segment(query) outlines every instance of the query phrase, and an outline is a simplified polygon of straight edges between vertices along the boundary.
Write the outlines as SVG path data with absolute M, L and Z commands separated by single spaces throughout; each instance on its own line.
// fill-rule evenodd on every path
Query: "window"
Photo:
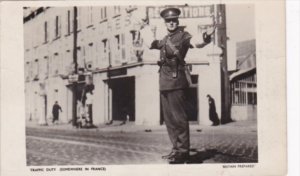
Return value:
M 64 74 L 72 74 L 74 70 L 74 67 L 72 57 L 72 53 L 70 49 L 67 49 L 65 53 L 65 56 L 63 60 L 64 64 L 65 68 L 64 66 L 65 69 L 63 70 Z
M 86 48 L 86 58 L 85 62 L 87 69 L 92 69 L 93 67 L 93 61 L 94 55 L 93 51 L 94 47 L 94 43 L 92 41 L 91 44 L 90 42 Z
M 256 93 L 254 92 L 248 92 L 248 96 L 247 94 L 248 98 L 248 104 L 251 105 L 256 105 L 257 104 L 257 100 Z
M 114 28 L 116 29 L 120 29 L 121 27 L 121 21 L 120 17 L 116 17 L 114 20 Z
M 77 51 L 78 59 L 77 57 L 78 68 L 83 68 L 85 66 L 86 56 L 86 50 L 87 50 L 86 46 L 81 46 L 79 47 L 78 48 L 78 53 Z
M 45 72 L 45 76 L 48 77 L 49 71 L 49 61 L 48 56 L 44 56 L 44 61 L 45 65 L 44 66 Z
M 48 32 L 47 29 L 48 31 L 47 26 L 47 22 L 44 22 L 44 43 L 47 43 L 48 41 Z
M 103 39 L 102 41 L 103 51 L 103 55 L 101 57 L 103 61 L 103 63 L 106 63 L 108 60 L 108 64 L 110 64 L 109 61 L 110 63 L 109 58 L 109 51 L 108 40 L 107 39 Z
M 257 103 L 256 83 L 256 75 L 252 75 L 249 77 L 238 80 L 235 81 L 231 83 L 231 100 L 232 104 L 237 105 L 256 105 Z
M 26 81 L 29 81 L 30 77 L 30 62 L 26 62 L 25 69 L 25 77 Z
M 60 19 L 59 16 L 56 16 L 55 21 L 55 38 L 56 38 L 60 37 L 61 29 Z
M 100 47 L 100 43 L 97 41 L 95 44 L 95 46 L 93 51 L 95 54 L 95 58 L 94 56 L 93 61 L 95 68 L 99 68 L 100 64 L 99 66 L 100 59 L 99 55 L 100 57 L 100 50 L 101 52 Z
M 100 10 L 100 16 L 101 20 L 103 20 L 107 18 L 107 7 L 102 7 Z
M 59 36 L 58 35 L 58 31 L 59 29 L 58 28 L 58 23 L 59 23 L 58 19 L 59 21 L 58 16 L 56 16 L 55 23 L 55 37 Z
M 33 70 L 34 70 L 33 67 L 34 64 L 31 62 L 28 63 L 29 72 L 28 73 L 29 79 L 32 79 L 34 75 Z
M 33 71 L 35 72 L 33 72 L 34 74 L 34 80 L 38 80 L 39 76 L 39 70 L 40 72 L 39 63 L 38 61 L 40 60 L 36 59 L 35 59 Z
M 120 64 L 120 35 L 115 35 L 114 45 L 113 52 L 114 56 L 113 60 L 115 64 Z
M 116 38 L 117 50 L 120 50 L 120 35 L 116 35 L 115 38 Z
M 114 6 L 114 16 L 119 15 L 121 10 L 120 6 Z
M 107 53 L 107 39 L 103 39 L 102 41 L 103 45 L 103 52 L 106 53 Z
M 59 72 L 59 54 L 58 53 L 54 53 L 54 56 L 53 57 L 51 67 L 52 65 L 52 75 L 57 75 Z
M 71 15 L 70 10 L 68 10 L 67 15 L 67 35 L 70 35 L 71 31 Z

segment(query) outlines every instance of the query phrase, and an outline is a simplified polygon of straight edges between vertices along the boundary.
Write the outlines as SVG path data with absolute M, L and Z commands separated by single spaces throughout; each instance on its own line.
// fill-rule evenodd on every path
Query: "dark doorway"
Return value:
M 192 81 L 192 83 L 196 86 L 191 87 L 186 90 L 186 99 L 187 97 L 186 108 L 187 112 L 189 121 L 198 121 L 198 101 L 198 75 L 191 75 Z M 163 117 L 163 113 L 161 103 L 160 101 L 160 124 L 163 124 L 164 120 Z
M 118 78 L 109 80 L 108 85 L 112 92 L 112 98 L 111 96 L 112 102 L 112 120 L 119 120 L 123 121 L 127 119 L 127 116 L 129 119 L 127 120 L 131 121 L 135 121 L 135 81 L 134 77 L 127 77 L 125 78 Z
M 74 83 L 67 85 L 67 87 L 71 92 L 72 96 L 68 97 L 68 103 L 70 103 L 71 107 L 72 108 L 68 109 L 68 116 L 71 117 L 69 122 L 72 122 L 72 125 L 75 126 L 77 125 L 77 119 L 79 115 L 77 111 L 78 111 L 77 106 L 77 101 L 81 101 L 82 95 L 82 94 L 84 87 L 85 83 L 83 82 L 74 82 Z
M 187 101 L 186 107 L 188 116 L 189 117 L 189 121 L 195 121 L 199 120 L 198 117 L 198 84 L 198 75 L 191 75 L 192 81 L 192 82 L 195 86 L 188 89 L 186 93 Z

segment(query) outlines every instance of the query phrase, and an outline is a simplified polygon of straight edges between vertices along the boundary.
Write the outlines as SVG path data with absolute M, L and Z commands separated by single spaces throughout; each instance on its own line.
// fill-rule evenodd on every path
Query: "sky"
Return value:
M 248 40 L 255 39 L 255 8 L 253 4 L 227 4 L 226 7 L 226 19 L 227 31 L 227 35 L 229 39 L 227 42 L 228 50 L 228 69 L 231 70 L 235 70 L 236 68 L 236 43 L 242 41 Z
M 230 39 L 230 40 L 239 41 L 247 40 L 256 38 L 255 37 L 255 33 L 254 14 L 254 5 L 252 4 L 228 4 L 226 5 L 227 25 L 227 34 Z

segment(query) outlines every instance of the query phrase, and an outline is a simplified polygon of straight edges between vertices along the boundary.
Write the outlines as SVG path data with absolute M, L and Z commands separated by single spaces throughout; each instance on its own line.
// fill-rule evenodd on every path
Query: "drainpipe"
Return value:
M 113 103 L 109 102 L 111 101 L 110 91 L 110 87 L 109 86 L 111 81 L 110 70 L 112 66 L 111 63 L 111 57 L 110 42 L 108 38 L 107 43 L 108 57 L 109 65 L 107 71 L 107 72 L 108 79 L 107 86 L 108 91 L 107 89 L 108 97 L 107 95 L 108 99 L 108 117 L 109 123 L 112 123 L 113 120 L 112 117 L 111 113 L 112 111 L 111 109 L 113 108 L 109 105 Z
M 78 70 L 77 55 L 77 28 L 78 23 L 77 18 L 77 8 L 78 7 L 74 6 L 74 12 L 73 29 L 73 56 L 74 70 L 74 74 L 77 75 L 78 73 L 77 68 Z M 73 96 L 72 109 L 73 113 L 72 122 L 72 126 L 77 126 L 77 88 L 78 86 L 76 80 L 73 84 Z

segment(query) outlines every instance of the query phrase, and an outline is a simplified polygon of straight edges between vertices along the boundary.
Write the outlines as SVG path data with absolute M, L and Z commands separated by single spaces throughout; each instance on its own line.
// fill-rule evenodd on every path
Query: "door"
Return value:
M 109 83 L 108 83 L 112 93 L 111 92 L 112 105 L 111 103 L 112 109 L 112 120 L 116 120 L 125 121 L 123 120 L 135 121 L 135 81 L 134 77 L 126 77 L 124 78 L 118 78 L 109 80 Z

